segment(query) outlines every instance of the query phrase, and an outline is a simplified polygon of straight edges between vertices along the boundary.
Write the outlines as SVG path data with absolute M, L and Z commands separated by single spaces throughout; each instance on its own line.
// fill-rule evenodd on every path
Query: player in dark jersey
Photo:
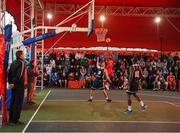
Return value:
M 138 93 L 139 84 L 139 80 L 143 77 L 143 73 L 140 66 L 137 64 L 135 64 L 131 66 L 130 75 L 129 83 L 130 87 L 126 92 L 128 97 L 128 109 L 123 113 L 128 114 L 132 114 L 132 110 L 131 106 L 132 102 L 131 97 L 132 99 L 132 95 L 135 97 L 140 104 L 143 112 L 144 112 L 147 106 L 146 106 L 137 93 Z
M 111 83 L 111 81 L 108 74 L 107 70 L 105 68 L 105 64 L 103 63 L 99 63 L 99 57 L 97 60 L 97 70 L 96 77 L 93 83 L 92 87 L 90 91 L 90 97 L 88 101 L 91 102 L 92 102 L 93 98 L 94 91 L 98 89 L 102 90 L 103 93 L 105 97 L 107 102 L 111 102 L 111 99 L 109 99 L 108 95 L 104 86 L 104 85 L 103 81 L 104 77 L 105 76 L 107 80 Z

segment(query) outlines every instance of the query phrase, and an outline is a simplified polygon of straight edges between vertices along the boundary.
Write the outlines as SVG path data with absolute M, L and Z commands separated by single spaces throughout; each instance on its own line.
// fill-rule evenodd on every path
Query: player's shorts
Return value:
M 138 92 L 139 84 L 139 79 L 134 79 L 130 85 L 130 89 L 125 93 L 131 94 L 134 94 Z
M 94 90 L 99 89 L 103 89 L 104 88 L 103 84 L 103 80 L 96 78 L 94 81 L 91 89 Z

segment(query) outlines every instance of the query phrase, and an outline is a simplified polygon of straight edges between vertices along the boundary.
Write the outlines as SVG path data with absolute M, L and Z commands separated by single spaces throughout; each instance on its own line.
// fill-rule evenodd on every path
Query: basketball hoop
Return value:
M 108 29 L 104 28 L 96 28 L 95 31 L 97 38 L 97 42 L 101 42 L 105 41 L 107 32 L 108 32 Z

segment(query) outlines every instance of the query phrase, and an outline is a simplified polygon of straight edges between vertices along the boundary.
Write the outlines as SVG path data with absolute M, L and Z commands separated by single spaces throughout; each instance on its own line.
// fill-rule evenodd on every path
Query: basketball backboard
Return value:
M 93 34 L 94 28 L 94 2 L 96 1 L 92 0 L 92 2 L 89 7 L 88 14 L 88 36 L 91 36 L 92 32 Z

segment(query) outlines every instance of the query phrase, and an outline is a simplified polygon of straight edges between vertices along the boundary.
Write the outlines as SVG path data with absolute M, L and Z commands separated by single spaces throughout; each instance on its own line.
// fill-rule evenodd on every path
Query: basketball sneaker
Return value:
M 109 102 L 113 101 L 110 99 L 105 100 L 108 102 Z
M 147 105 L 143 104 L 145 105 L 141 107 L 143 113 L 144 112 L 145 112 L 147 108 Z
M 128 109 L 124 111 L 124 114 L 131 115 L 132 113 L 132 109 L 130 112 Z
M 88 102 L 92 102 L 92 99 L 89 99 Z

